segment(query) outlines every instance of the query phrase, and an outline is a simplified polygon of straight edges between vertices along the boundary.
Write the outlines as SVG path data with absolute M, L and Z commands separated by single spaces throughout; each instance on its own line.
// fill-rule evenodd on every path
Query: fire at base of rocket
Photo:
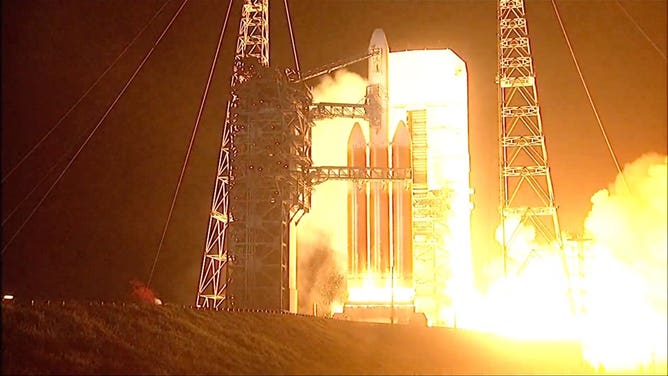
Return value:
M 412 284 L 413 261 L 412 246 L 412 183 L 408 181 L 391 182 L 391 202 L 389 198 L 388 185 L 386 182 L 381 192 L 374 195 L 375 183 L 351 182 L 348 188 L 348 271 L 353 280 L 361 281 L 366 280 L 377 287 L 386 285 L 392 274 L 399 287 L 410 288 Z M 371 218 L 383 218 L 388 225 L 392 221 L 392 242 L 386 246 L 388 270 L 391 261 L 393 268 L 391 272 L 382 267 L 383 263 L 378 261 L 378 257 L 384 254 L 373 253 L 368 246 L 369 234 L 374 224 Z M 412 155 L 410 133 L 403 121 L 396 128 L 391 148 L 392 153 L 392 168 L 410 168 Z M 355 123 L 348 138 L 348 167 L 366 167 L 367 149 L 360 123 Z M 387 204 L 379 214 L 374 212 L 378 207 L 373 205 L 371 198 L 376 198 L 383 193 L 388 193 Z M 387 231 L 388 239 L 390 234 L 389 225 Z M 386 209 L 387 215 L 382 215 Z M 383 148 L 388 151 L 388 147 Z

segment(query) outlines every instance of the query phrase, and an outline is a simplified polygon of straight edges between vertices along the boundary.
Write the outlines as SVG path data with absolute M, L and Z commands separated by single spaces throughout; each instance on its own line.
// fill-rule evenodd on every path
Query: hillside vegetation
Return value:
M 2 305 L 2 374 L 344 374 L 559 374 L 584 372 L 579 347 L 571 343 L 520 343 L 469 332 L 451 329 L 352 322 L 298 315 L 249 312 L 205 311 L 180 306 L 69 304 Z

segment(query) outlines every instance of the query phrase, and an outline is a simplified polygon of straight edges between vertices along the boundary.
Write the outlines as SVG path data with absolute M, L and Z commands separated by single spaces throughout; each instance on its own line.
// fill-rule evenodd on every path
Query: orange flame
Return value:
M 571 312 L 563 273 L 559 272 L 560 262 L 557 254 L 533 261 L 524 274 L 496 281 L 487 295 L 477 294 L 471 298 L 460 322 L 461 326 L 517 338 L 548 339 L 575 339 L 581 341 L 584 359 L 596 368 L 615 372 L 668 374 L 667 350 L 668 294 L 666 271 L 668 242 L 666 229 L 668 225 L 666 175 L 668 156 L 647 155 L 626 166 L 624 173 L 626 183 L 620 176 L 609 189 L 597 192 L 592 198 L 593 205 L 586 222 L 587 237 L 592 239 L 591 246 L 586 250 L 582 267 L 583 272 L 579 286 L 583 293 L 576 316 Z M 521 244 L 512 252 L 519 258 L 526 256 L 529 249 L 537 247 L 533 242 L 533 228 L 519 228 Z M 512 220 L 505 227 L 518 226 Z

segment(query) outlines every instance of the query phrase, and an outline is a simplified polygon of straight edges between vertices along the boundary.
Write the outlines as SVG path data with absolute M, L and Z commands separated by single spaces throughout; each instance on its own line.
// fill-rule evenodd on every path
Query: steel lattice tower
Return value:
M 508 250 L 513 248 L 518 231 L 522 225 L 532 225 L 536 230 L 536 243 L 541 250 L 557 250 L 560 254 L 567 279 L 569 275 L 566 263 L 549 166 L 536 88 L 536 83 L 523 0 L 500 0 L 497 9 L 498 35 L 498 65 L 500 148 L 500 211 L 502 222 L 502 238 L 504 258 L 504 271 L 508 274 L 508 261 L 515 261 L 518 265 L 514 268 L 516 273 L 521 272 L 531 258 L 540 256 L 540 250 L 533 249 L 525 255 L 523 260 L 509 260 Z M 513 223 L 513 228 L 507 229 L 508 223 Z M 513 220 L 518 221 L 517 226 Z
M 308 174 L 311 164 L 311 121 L 308 115 L 312 99 L 306 87 L 290 81 L 286 73 L 269 67 L 268 22 L 268 0 L 245 0 L 242 11 L 231 83 L 231 98 L 228 104 L 205 247 L 197 297 L 197 306 L 209 308 L 250 308 L 280 310 L 294 310 L 296 306 L 296 263 L 294 226 L 298 217 L 310 209 L 310 185 Z
M 229 257 L 226 247 L 226 237 L 230 221 L 229 204 L 229 196 L 230 184 L 232 177 L 230 159 L 232 148 L 232 123 L 231 110 L 237 105 L 238 99 L 235 89 L 238 83 L 245 80 L 243 67 L 245 59 L 251 57 L 256 59 L 264 66 L 269 66 L 269 45 L 268 0 L 246 0 L 243 6 L 234 60 L 234 68 L 231 80 L 231 97 L 227 105 L 226 117 L 222 133 L 221 147 L 212 200 L 211 211 L 209 219 L 197 298 L 197 306 L 212 308 L 217 308 L 225 303 L 230 274 L 228 265 Z

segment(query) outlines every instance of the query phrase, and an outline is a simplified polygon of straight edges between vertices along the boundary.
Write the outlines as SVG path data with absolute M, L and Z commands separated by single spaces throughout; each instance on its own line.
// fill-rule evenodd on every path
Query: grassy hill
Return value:
M 207 311 L 178 306 L 70 304 L 52 304 L 30 305 L 2 304 L 2 374 L 307 374 L 559 374 L 584 372 L 578 346 L 571 343 L 520 343 L 460 330 L 352 322 L 306 316 L 257 312 Z

